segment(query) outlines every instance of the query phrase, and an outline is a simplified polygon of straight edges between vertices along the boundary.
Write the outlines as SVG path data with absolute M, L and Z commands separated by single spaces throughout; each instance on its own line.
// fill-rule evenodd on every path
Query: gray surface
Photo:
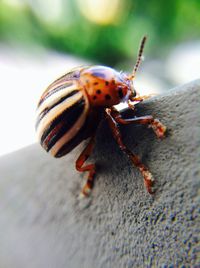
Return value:
M 48 267 L 56 268 L 77 267 L 162 267 L 177 267 L 183 265 L 194 267 L 198 265 L 199 229 L 199 198 L 198 200 L 200 169 L 200 107 L 199 103 L 200 79 L 181 88 L 170 91 L 167 95 L 152 99 L 138 106 L 137 114 L 153 114 L 169 127 L 168 136 L 164 141 L 158 141 L 151 130 L 141 126 L 126 126 L 122 128 L 124 140 L 129 147 L 136 152 L 149 167 L 156 179 L 157 193 L 153 196 L 148 195 L 144 188 L 142 178 L 137 169 L 133 168 L 125 155 L 121 152 L 112 138 L 106 124 L 103 123 L 97 137 L 97 144 L 93 157 L 98 165 L 98 173 L 95 186 L 91 198 L 81 201 L 78 197 L 83 176 L 74 170 L 74 162 L 83 146 L 76 148 L 74 152 L 61 159 L 53 159 L 41 149 L 39 145 L 35 145 L 3 157 L 0 160 L 0 268 L 13 267 L 17 268 Z

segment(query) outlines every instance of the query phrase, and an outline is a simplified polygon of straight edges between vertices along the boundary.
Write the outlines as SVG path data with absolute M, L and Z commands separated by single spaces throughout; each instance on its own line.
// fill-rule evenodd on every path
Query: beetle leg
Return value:
M 87 180 L 84 186 L 83 187 L 81 192 L 83 196 L 87 196 L 90 194 L 92 187 L 93 189 L 95 170 L 95 164 L 89 164 L 85 166 L 82 166 L 91 154 L 93 150 L 94 146 L 94 135 L 90 140 L 89 142 L 76 161 L 76 169 L 81 172 L 87 171 L 89 172 Z
M 154 179 L 152 175 L 148 169 L 140 160 L 138 156 L 133 153 L 123 144 L 121 134 L 118 127 L 114 117 L 111 114 L 112 110 L 109 108 L 108 108 L 104 111 L 106 111 L 106 117 L 108 121 L 110 127 L 112 131 L 113 135 L 119 146 L 122 151 L 127 154 L 127 155 L 132 162 L 140 171 L 144 179 L 144 184 L 148 192 L 151 194 L 153 193 L 152 188 L 154 181 Z
M 137 117 L 129 119 L 124 119 L 122 118 L 120 113 L 115 109 L 112 108 L 111 113 L 111 114 L 117 123 L 123 124 L 125 125 L 133 123 L 139 124 L 143 124 L 147 125 L 152 128 L 155 133 L 157 137 L 161 139 L 164 138 L 166 131 L 166 126 L 161 123 L 158 119 L 154 119 L 153 116 L 149 115 L 140 117 Z
M 135 106 L 134 102 L 138 103 L 143 101 L 143 100 L 148 98 L 148 96 L 143 96 L 141 97 L 139 96 L 136 98 L 137 97 L 131 98 L 128 100 L 128 105 L 130 109 L 134 111 L 135 110 Z
M 144 100 L 146 100 L 154 96 L 156 96 L 156 94 L 153 94 L 152 92 L 152 94 L 140 96 L 139 95 L 136 97 L 130 97 L 130 101 L 135 102 L 140 102 Z
M 137 95 L 137 97 L 130 97 L 127 103 L 129 107 L 131 110 L 135 110 L 135 106 L 134 102 L 138 103 L 148 99 L 151 98 L 151 97 L 157 95 L 155 94 L 148 94 L 150 95 L 145 95 L 141 96 Z
M 128 107 L 132 110 L 134 111 L 135 109 L 135 105 L 132 103 L 130 102 L 132 101 L 128 100 Z

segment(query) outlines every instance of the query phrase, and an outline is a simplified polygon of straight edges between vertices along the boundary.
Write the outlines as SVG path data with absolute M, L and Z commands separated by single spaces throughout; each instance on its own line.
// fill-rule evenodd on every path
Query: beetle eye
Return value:
M 135 97 L 137 94 L 135 89 L 133 85 L 133 84 L 132 80 L 130 85 L 131 87 L 131 98 Z
M 136 97 L 137 94 L 136 93 L 135 89 L 132 89 L 132 95 L 131 93 L 132 97 Z

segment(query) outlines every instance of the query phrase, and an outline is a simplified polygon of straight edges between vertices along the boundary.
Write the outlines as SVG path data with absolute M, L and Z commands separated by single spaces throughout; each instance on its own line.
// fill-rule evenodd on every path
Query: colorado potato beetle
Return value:
M 62 76 L 49 85 L 40 98 L 37 109 L 36 131 L 40 142 L 43 148 L 55 157 L 62 157 L 72 150 L 85 139 L 90 138 L 90 141 L 78 158 L 76 162 L 76 169 L 80 172 L 88 171 L 88 178 L 81 192 L 85 196 L 89 195 L 94 183 L 95 169 L 95 164 L 84 164 L 92 152 L 94 145 L 96 130 L 102 118 L 106 118 L 111 129 L 113 136 L 121 149 L 128 156 L 131 161 L 140 171 L 144 179 L 145 186 L 148 192 L 153 193 L 152 188 L 154 181 L 153 177 L 149 170 L 141 161 L 137 155 L 132 153 L 124 144 L 117 124 L 132 124 L 130 123 L 144 124 L 152 128 L 158 138 L 162 138 L 165 136 L 166 128 L 158 119 L 154 119 L 152 115 L 127 119 L 123 119 L 120 112 L 113 106 L 122 102 L 126 102 L 131 109 L 134 109 L 134 104 L 143 101 L 145 97 L 139 96 L 135 90 L 133 84 L 133 80 L 141 62 L 144 46 L 147 38 L 144 36 L 141 42 L 137 60 L 132 73 L 128 75 L 105 66 L 85 66 L 76 68 Z

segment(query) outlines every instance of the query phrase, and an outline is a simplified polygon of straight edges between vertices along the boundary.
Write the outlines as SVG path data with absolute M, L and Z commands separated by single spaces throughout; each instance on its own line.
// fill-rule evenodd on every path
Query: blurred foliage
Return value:
M 158 0 L 130 0 L 118 1 L 93 0 L 93 4 L 89 10 L 92 0 L 83 1 L 79 0 L 68 0 L 40 1 L 0 0 L 0 41 L 8 43 L 17 43 L 24 46 L 31 47 L 34 45 L 41 45 L 52 49 L 77 55 L 95 61 L 112 66 L 120 62 L 132 59 L 137 53 L 140 40 L 143 35 L 147 34 L 149 38 L 147 47 L 148 53 L 153 56 L 157 54 L 165 54 L 169 47 L 180 41 L 186 41 L 199 38 L 200 20 L 200 0 L 170 0 L 166 1 Z M 114 6 L 115 1 L 115 9 L 108 20 L 98 21 L 106 15 Z M 98 3 L 100 1 L 102 10 L 95 8 L 94 3 Z M 57 9 L 50 8 L 53 2 L 57 4 Z M 102 8 L 102 3 L 107 3 L 106 7 Z M 96 22 L 94 18 L 99 15 Z M 52 13 L 52 17 L 47 16 Z M 55 14 L 51 12 L 55 10 Z

